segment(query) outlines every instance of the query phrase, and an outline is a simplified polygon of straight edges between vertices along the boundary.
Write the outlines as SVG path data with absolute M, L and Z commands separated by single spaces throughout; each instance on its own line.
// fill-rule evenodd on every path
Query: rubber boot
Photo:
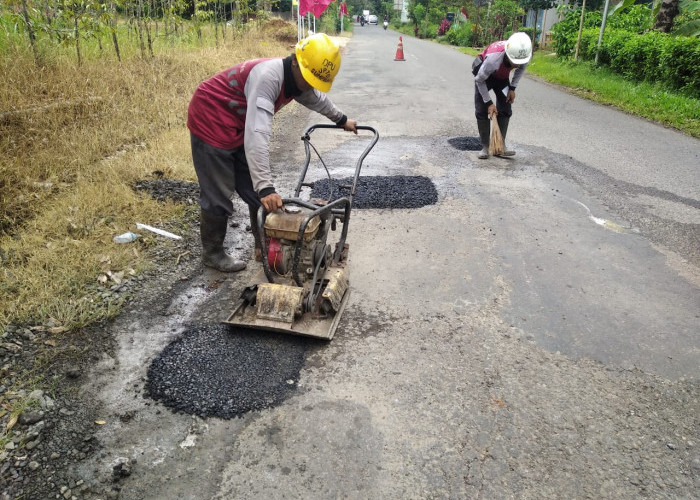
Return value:
M 503 138 L 504 144 L 504 152 L 500 156 L 513 156 L 516 154 L 515 151 L 509 149 L 506 145 L 506 135 L 508 127 L 510 117 L 508 117 L 497 115 L 497 122 Z
M 251 232 L 253 233 L 255 245 L 254 253 L 254 257 L 257 262 L 262 262 L 262 248 L 257 220 L 257 213 L 258 209 L 251 206 L 249 206 L 249 211 Z
M 202 258 L 204 265 L 218 270 L 224 272 L 236 272 L 245 269 L 246 263 L 240 260 L 235 259 L 226 253 L 223 246 L 227 229 L 228 221 L 228 217 L 224 216 L 217 216 L 201 210 L 200 221 L 200 231 L 203 250 Z
M 482 146 L 482 149 L 478 155 L 478 159 L 487 159 L 489 156 L 490 132 L 490 121 L 487 119 L 477 119 L 478 129 Z

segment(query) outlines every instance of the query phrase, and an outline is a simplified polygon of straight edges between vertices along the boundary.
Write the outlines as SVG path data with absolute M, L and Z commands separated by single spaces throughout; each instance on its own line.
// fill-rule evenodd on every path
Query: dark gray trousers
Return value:
M 255 212 L 261 204 L 258 196 L 254 189 L 243 147 L 230 150 L 217 148 L 206 143 L 194 135 L 190 133 L 193 162 L 200 189 L 200 205 L 203 210 L 216 216 L 231 216 L 233 212 L 232 195 L 236 192 Z
M 506 95 L 504 95 L 503 90 L 509 88 L 509 81 L 489 77 L 485 82 L 489 90 L 493 90 L 496 96 L 496 105 L 499 116 L 506 117 L 510 117 L 512 114 L 512 107 L 510 103 L 506 102 Z M 481 95 L 475 82 L 474 100 L 475 104 L 475 114 L 477 120 L 488 120 L 488 106 L 484 103 Z

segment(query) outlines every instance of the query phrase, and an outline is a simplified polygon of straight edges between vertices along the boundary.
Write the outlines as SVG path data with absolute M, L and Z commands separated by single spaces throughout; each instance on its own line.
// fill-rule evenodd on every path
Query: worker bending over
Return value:
M 529 36 L 522 32 L 516 32 L 505 41 L 498 41 L 491 44 L 475 59 L 472 68 L 475 79 L 475 90 L 474 94 L 475 112 L 482 148 L 478 156 L 479 160 L 489 158 L 490 128 L 490 117 L 496 113 L 498 126 L 504 139 L 504 156 L 512 156 L 516 153 L 505 146 L 505 140 L 509 121 L 512 114 L 512 104 L 515 99 L 515 90 L 519 81 L 523 75 L 532 55 L 532 46 Z M 495 91 L 496 103 L 494 106 L 489 90 Z
M 285 58 L 261 59 L 245 61 L 215 75 L 199 85 L 189 105 L 187 124 L 191 134 L 191 146 L 194 166 L 199 183 L 201 214 L 200 228 L 204 265 L 226 272 L 235 272 L 246 268 L 246 263 L 227 254 L 223 246 L 230 216 L 233 211 L 232 197 L 235 191 L 249 206 L 250 221 L 256 244 L 256 258 L 261 252 L 256 214 L 261 204 L 267 212 L 273 212 L 283 207 L 282 199 L 273 186 L 269 157 L 269 147 L 273 116 L 278 110 L 293 100 L 323 115 L 346 130 L 357 133 L 355 121 L 347 118 L 326 95 L 340 67 L 341 59 L 339 47 L 326 34 L 315 34 L 297 43 L 294 53 Z

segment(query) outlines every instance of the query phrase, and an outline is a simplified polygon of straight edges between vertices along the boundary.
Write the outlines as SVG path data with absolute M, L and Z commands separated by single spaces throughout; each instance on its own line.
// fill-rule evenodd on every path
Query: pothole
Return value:
M 296 391 L 300 371 L 304 363 L 308 339 L 218 325 L 204 325 L 190 328 L 163 350 L 153 361 L 148 370 L 145 391 L 146 395 L 175 411 L 205 417 L 215 417 L 229 419 L 246 413 L 278 405 Z
M 448 140 L 448 143 L 453 147 L 461 151 L 479 151 L 483 148 L 479 137 L 456 137 Z
M 353 208 L 398 208 L 411 209 L 435 204 L 438 199 L 438 194 L 434 184 L 429 178 L 422 176 L 361 176 L 358 180 L 357 188 L 353 203 Z M 341 179 L 323 179 L 315 182 L 311 197 L 334 200 L 348 194 L 350 190 L 340 187 L 352 184 L 353 179 L 349 177 Z

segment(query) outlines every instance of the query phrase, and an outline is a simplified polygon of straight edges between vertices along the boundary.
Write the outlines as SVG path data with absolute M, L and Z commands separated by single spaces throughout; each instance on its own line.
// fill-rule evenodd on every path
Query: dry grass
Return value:
M 115 245 L 111 237 L 133 228 L 135 220 L 153 225 L 182 217 L 182 206 L 158 203 L 130 188 L 134 181 L 149 177 L 156 169 L 173 179 L 194 180 L 185 121 L 188 102 L 198 82 L 235 63 L 249 58 L 283 56 L 289 53 L 289 44 L 277 38 L 286 27 L 278 26 L 264 30 L 252 30 L 221 48 L 184 49 L 179 47 L 161 50 L 152 61 L 135 58 L 119 63 L 112 59 L 87 61 L 81 68 L 64 60 L 45 68 L 36 68 L 30 59 L 0 60 L 0 193 L 0 328 L 10 322 L 40 324 L 53 317 L 56 323 L 71 329 L 114 313 L 118 304 L 101 304 L 85 292 L 105 270 L 135 272 L 149 264 L 137 245 Z

